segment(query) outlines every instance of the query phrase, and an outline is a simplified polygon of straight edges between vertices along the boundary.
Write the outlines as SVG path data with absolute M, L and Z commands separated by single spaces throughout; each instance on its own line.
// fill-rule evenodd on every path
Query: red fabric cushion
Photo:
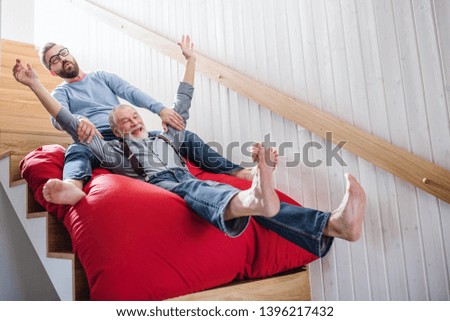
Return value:
M 72 238 L 73 248 L 86 272 L 92 300 L 160 300 L 199 291 L 228 283 L 236 279 L 265 277 L 310 263 L 317 257 L 262 227 L 252 220 L 248 228 L 240 237 L 230 238 L 195 214 L 180 197 L 159 187 L 126 177 L 113 174 L 103 169 L 95 169 L 93 178 L 83 189 L 88 195 L 74 206 L 64 206 L 47 203 L 42 196 L 43 185 L 50 178 L 61 178 L 64 155 L 64 149 L 57 145 L 46 145 L 30 153 L 21 163 L 22 174 L 33 191 L 37 201 L 50 212 L 55 213 L 64 224 Z M 201 179 L 210 179 L 227 183 L 242 189 L 248 188 L 251 183 L 230 176 L 207 173 L 191 166 L 191 172 Z M 281 199 L 286 202 L 295 203 L 292 199 L 279 192 Z

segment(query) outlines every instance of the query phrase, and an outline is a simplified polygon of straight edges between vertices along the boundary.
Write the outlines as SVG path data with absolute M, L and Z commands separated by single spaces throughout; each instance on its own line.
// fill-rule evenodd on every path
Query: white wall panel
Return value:
M 182 34 L 191 34 L 197 51 L 279 90 L 288 95 L 309 103 L 320 109 L 450 170 L 450 36 L 450 3 L 444 0 L 217 0 L 150 0 L 118 1 L 94 0 L 98 4 L 176 42 Z M 308 207 L 331 210 L 338 206 L 345 191 L 344 172 L 351 172 L 360 180 L 367 193 L 367 215 L 361 240 L 352 244 L 337 240 L 328 256 L 311 264 L 312 298 L 316 300 L 449 300 L 450 248 L 450 205 L 439 200 L 344 150 L 339 152 L 347 166 L 342 166 L 335 161 L 327 167 L 325 148 L 304 150 L 304 146 L 312 141 L 325 145 L 323 139 L 201 75 L 197 75 L 194 103 L 188 128 L 196 132 L 206 141 L 218 142 L 224 146 L 224 153 L 235 162 L 247 159 L 237 147 L 227 154 L 226 148 L 230 143 L 262 140 L 267 133 L 278 146 L 287 141 L 293 144 L 280 159 L 281 163 L 276 173 L 277 187 Z M 38 46 L 49 39 L 66 44 L 76 56 L 84 69 L 105 69 L 118 74 L 169 106 L 184 67 L 154 51 L 147 45 L 111 27 L 70 5 L 70 1 L 40 0 L 36 8 L 35 38 Z M 299 154 L 301 161 L 307 156 L 310 161 L 323 160 L 322 166 L 312 167 L 302 162 L 295 167 L 286 166 Z M 67 23 L 61 12 L 70 12 L 76 23 Z M 153 116 L 152 127 L 160 127 L 159 119 Z

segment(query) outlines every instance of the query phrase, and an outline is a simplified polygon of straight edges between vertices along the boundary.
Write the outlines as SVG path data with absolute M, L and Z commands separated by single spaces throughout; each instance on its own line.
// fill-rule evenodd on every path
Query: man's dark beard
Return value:
M 72 63 L 73 67 L 71 71 L 66 71 L 64 68 L 65 64 L 70 63 L 68 62 L 64 62 L 62 68 L 58 73 L 57 71 L 57 75 L 63 78 L 68 79 L 77 77 L 79 74 L 79 67 L 75 59 Z

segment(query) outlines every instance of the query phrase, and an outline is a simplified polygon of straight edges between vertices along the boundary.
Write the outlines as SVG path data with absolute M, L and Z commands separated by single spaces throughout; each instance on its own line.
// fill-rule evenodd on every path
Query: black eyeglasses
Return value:
M 61 57 L 67 57 L 65 56 L 69 55 L 69 50 L 66 48 L 62 48 L 58 53 L 58 54 L 52 56 L 49 60 L 49 66 L 50 68 L 52 64 L 53 65 L 58 63 L 61 61 Z

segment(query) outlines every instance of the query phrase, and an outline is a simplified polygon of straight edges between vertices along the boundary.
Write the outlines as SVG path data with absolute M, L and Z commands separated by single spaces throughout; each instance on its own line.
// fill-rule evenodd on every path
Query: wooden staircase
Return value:
M 17 83 L 12 75 L 12 69 L 16 58 L 20 58 L 23 63 L 30 62 L 38 73 L 44 86 L 50 91 L 62 81 L 50 75 L 40 64 L 37 51 L 32 45 L 6 40 L 1 40 L 0 116 L 0 180 L 17 214 L 52 282 L 61 300 L 84 300 L 89 298 L 88 284 L 84 272 L 78 260 L 73 252 L 70 237 L 62 223 L 57 220 L 54 215 L 47 213 L 35 200 L 31 192 L 20 174 L 19 163 L 22 158 L 31 151 L 45 144 L 59 144 L 65 147 L 72 139 L 64 132 L 60 132 L 53 128 L 47 113 L 32 92 L 27 88 Z
M 30 62 L 46 88 L 50 91 L 60 83 L 60 79 L 50 75 L 40 63 L 36 49 L 32 45 L 1 39 L 0 118 L 0 180 L 17 214 L 52 282 L 61 300 L 89 300 L 89 288 L 84 270 L 73 251 L 70 237 L 64 226 L 51 213 L 47 213 L 35 200 L 33 194 L 20 174 L 19 164 L 21 159 L 31 151 L 45 144 L 59 144 L 65 147 L 73 140 L 65 133 L 58 131 L 52 127 L 47 113 L 29 89 L 16 82 L 12 75 L 12 68 L 17 57 L 24 63 Z M 171 299 L 174 300 L 310 300 L 309 273 L 299 270 L 263 280 L 238 282 L 215 289 Z

